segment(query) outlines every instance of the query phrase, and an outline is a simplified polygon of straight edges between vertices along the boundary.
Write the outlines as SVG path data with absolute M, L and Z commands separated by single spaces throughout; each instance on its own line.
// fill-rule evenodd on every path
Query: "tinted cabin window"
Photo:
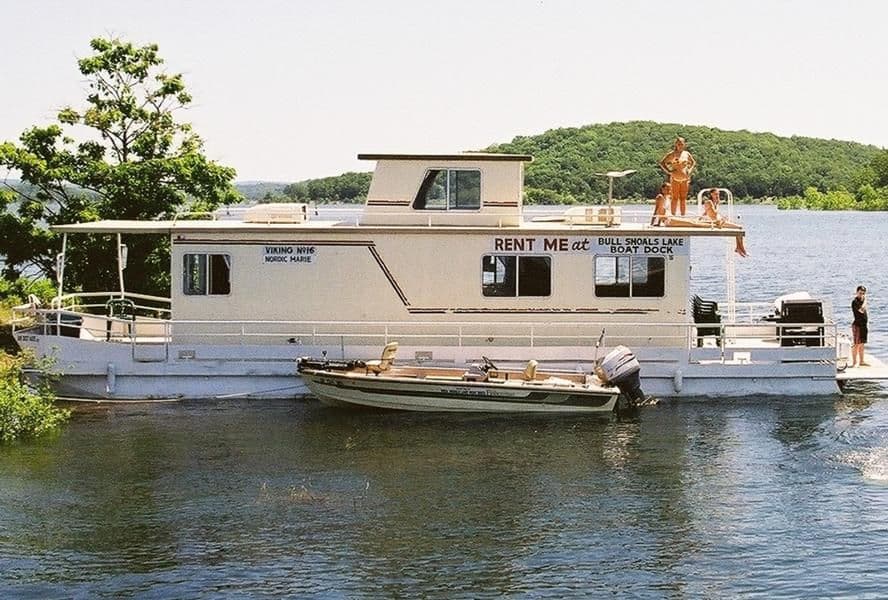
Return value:
M 449 207 L 455 209 L 480 209 L 480 184 L 481 178 L 480 171 L 472 170 L 451 170 L 449 173 Z
M 551 258 L 535 256 L 487 255 L 482 258 L 482 292 L 485 297 L 551 296 Z
M 551 259 L 548 257 L 522 256 L 518 258 L 518 296 L 549 296 L 551 293 Z
M 230 293 L 230 256 L 226 254 L 184 254 L 183 269 L 183 291 L 185 295 L 226 295 Z
M 489 255 L 482 258 L 482 287 L 483 295 L 492 297 L 503 296 L 516 296 L 516 273 L 515 268 L 516 256 L 497 256 Z
M 211 254 L 209 257 L 209 294 L 214 295 L 226 295 L 230 293 L 230 256 L 222 254 Z
M 665 292 L 665 259 L 661 257 L 633 257 L 632 262 L 632 288 L 631 292 L 633 297 L 662 297 Z
M 665 292 L 665 259 L 660 257 L 650 258 L 646 257 L 606 256 L 597 256 L 595 260 L 595 295 L 601 297 L 662 297 Z
M 413 209 L 424 210 L 480 210 L 480 189 L 481 175 L 479 170 L 439 169 L 430 169 L 425 175 L 413 204 Z
M 446 190 L 447 170 L 431 170 L 427 172 L 414 202 L 414 209 L 437 210 L 442 210 L 446 209 Z
M 185 295 L 202 295 L 206 294 L 206 277 L 207 273 L 206 262 L 206 255 L 202 254 L 186 254 L 184 257 L 184 266 L 183 291 Z

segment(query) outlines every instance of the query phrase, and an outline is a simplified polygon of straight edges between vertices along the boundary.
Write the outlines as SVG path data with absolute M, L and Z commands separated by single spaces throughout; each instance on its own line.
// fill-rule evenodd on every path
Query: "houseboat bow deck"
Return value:
M 523 169 L 530 156 L 497 154 L 361 155 L 377 162 L 366 203 L 356 224 L 315 218 L 304 204 L 262 205 L 248 209 L 240 220 L 103 221 L 57 226 L 63 237 L 61 265 L 72 234 L 116 235 L 120 245 L 128 235 L 157 235 L 170 239 L 172 296 L 161 298 L 132 293 L 125 288 L 125 263 L 119 265 L 120 290 L 110 292 L 64 293 L 64 268 L 60 269 L 59 295 L 48 308 L 34 303 L 14 309 L 14 336 L 20 345 L 57 360 L 60 394 L 109 399 L 248 397 L 290 397 L 306 390 L 294 366 L 301 355 L 371 360 L 383 344 L 399 339 L 401 363 L 462 369 L 486 356 L 503 367 L 521 367 L 532 357 L 545 369 L 591 373 L 595 360 L 594 342 L 605 329 L 604 354 L 621 344 L 632 348 L 641 364 L 644 390 L 657 397 L 832 394 L 842 380 L 884 378 L 885 370 L 876 367 L 843 370 L 851 341 L 837 330 L 828 303 L 810 299 L 775 311 L 771 304 L 745 304 L 734 301 L 732 249 L 746 231 L 693 218 L 679 225 L 651 226 L 649 210 L 632 211 L 611 205 L 570 208 L 562 214 L 540 220 L 526 219 L 523 213 Z M 690 245 L 707 236 L 726 239 L 725 297 L 716 302 L 690 298 Z M 731 192 L 722 189 L 728 219 L 733 220 Z

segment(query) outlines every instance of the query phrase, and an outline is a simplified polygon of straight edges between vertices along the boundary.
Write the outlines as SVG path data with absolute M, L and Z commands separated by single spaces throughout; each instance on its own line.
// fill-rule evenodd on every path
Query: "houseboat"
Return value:
M 530 218 L 523 211 L 523 168 L 533 157 L 513 154 L 466 153 L 433 155 L 370 154 L 358 156 L 376 163 L 366 203 L 356 221 L 319 218 L 304 204 L 263 204 L 248 209 L 236 220 L 101 221 L 57 226 L 64 239 L 59 261 L 59 294 L 49 307 L 33 302 L 14 310 L 14 335 L 20 346 L 56 360 L 61 395 L 97 399 L 289 397 L 307 392 L 296 368 L 297 357 L 323 355 L 344 360 L 374 360 L 383 344 L 399 341 L 399 363 L 462 369 L 486 356 L 500 365 L 522 366 L 532 357 L 543 369 L 591 373 L 597 342 L 604 333 L 602 353 L 624 344 L 638 356 L 645 393 L 660 397 L 832 394 L 846 378 L 864 375 L 864 369 L 843 370 L 851 342 L 838 332 L 827 304 L 808 298 L 785 299 L 776 313 L 771 305 L 738 304 L 733 295 L 733 248 L 746 231 L 694 218 L 653 226 L 648 209 L 633 212 L 604 201 L 601 206 L 572 207 L 559 214 Z M 76 234 L 117 236 L 119 290 L 65 293 L 64 250 Z M 125 240 L 131 235 L 162 235 L 171 243 L 171 297 L 144 296 L 125 287 L 126 262 Z M 715 301 L 690 296 L 690 246 L 701 237 L 726 240 L 725 297 Z M 729 190 L 721 190 L 728 219 L 734 207 Z

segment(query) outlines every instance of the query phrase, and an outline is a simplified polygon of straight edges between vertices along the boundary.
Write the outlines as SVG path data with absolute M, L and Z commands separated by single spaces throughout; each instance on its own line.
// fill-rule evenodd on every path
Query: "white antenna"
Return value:
M 612 205 L 613 199 L 613 184 L 615 178 L 621 178 L 636 172 L 636 170 L 625 170 L 623 171 L 610 171 L 603 173 L 594 173 L 595 175 L 600 176 L 607 177 L 609 181 L 608 198 L 608 206 Z

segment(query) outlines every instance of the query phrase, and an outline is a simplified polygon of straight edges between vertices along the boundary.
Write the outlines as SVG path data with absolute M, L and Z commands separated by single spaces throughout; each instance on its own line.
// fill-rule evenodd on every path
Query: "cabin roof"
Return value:
M 515 162 L 532 162 L 533 158 L 531 155 L 521 154 L 489 153 L 477 152 L 464 152 L 466 153 L 448 154 L 385 154 L 363 153 L 357 155 L 358 160 L 387 160 L 410 161 L 466 161 Z
M 560 232 L 566 235 L 636 235 L 651 236 L 674 235 L 690 237 L 744 237 L 745 231 L 741 229 L 730 229 L 687 227 L 655 227 L 640 223 L 625 223 L 608 227 L 552 222 L 523 221 L 520 225 L 499 227 L 495 226 L 454 226 L 436 225 L 431 227 L 422 225 L 356 225 L 339 221 L 312 220 L 304 223 L 252 223 L 235 220 L 176 220 L 157 221 L 105 220 L 99 221 L 52 226 L 53 230 L 64 233 L 107 234 L 172 234 L 176 232 L 232 233 L 279 232 L 301 232 L 323 230 L 338 230 L 349 229 L 362 231 L 451 233 L 458 234 L 488 232 L 537 234 L 543 232 Z
M 100 220 L 102 221 L 86 222 L 51 226 L 52 230 L 64 233 L 140 233 L 149 234 L 154 233 L 158 234 L 169 233 L 173 221 L 148 221 L 126 220 Z
M 119 233 L 142 234 L 166 234 L 178 231 L 234 231 L 301 230 L 333 227 L 341 222 L 316 220 L 303 223 L 256 223 L 237 220 L 168 220 L 148 221 L 126 220 L 102 220 L 98 221 L 51 226 L 53 230 L 65 233 L 81 233 L 104 234 Z

